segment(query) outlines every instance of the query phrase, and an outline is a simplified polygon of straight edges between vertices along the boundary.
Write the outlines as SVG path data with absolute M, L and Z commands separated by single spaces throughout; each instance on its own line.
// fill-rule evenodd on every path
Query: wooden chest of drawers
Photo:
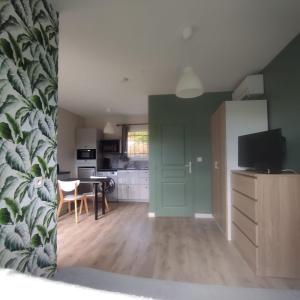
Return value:
M 294 278 L 300 278 L 300 175 L 284 174 L 273 175 L 261 174 L 243 171 L 232 171 L 232 239 L 237 248 L 258 276 L 268 276 Z

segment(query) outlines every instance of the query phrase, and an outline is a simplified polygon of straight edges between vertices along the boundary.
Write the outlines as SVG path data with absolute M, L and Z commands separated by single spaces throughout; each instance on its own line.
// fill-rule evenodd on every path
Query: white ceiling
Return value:
M 174 93 L 181 67 L 190 63 L 196 70 L 203 82 L 206 91 L 225 91 L 232 90 L 246 74 L 262 70 L 300 30 L 300 0 L 83 0 L 56 0 L 60 13 L 60 49 L 59 106 L 86 117 L 103 113 L 108 106 L 115 114 L 138 115 L 147 113 L 147 103 L 148 95 Z M 187 44 L 183 43 L 180 36 L 182 29 L 191 24 L 195 29 L 195 35 Z M 127 83 L 121 82 L 124 77 L 130 78 Z

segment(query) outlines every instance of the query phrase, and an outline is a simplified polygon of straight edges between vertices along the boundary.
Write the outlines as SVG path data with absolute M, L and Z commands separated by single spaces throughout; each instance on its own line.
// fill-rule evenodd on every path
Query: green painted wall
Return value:
M 300 171 L 300 33 L 295 39 L 291 41 L 285 49 L 264 69 L 265 91 L 269 104 L 269 118 L 270 128 L 283 128 L 283 134 L 287 139 L 287 158 L 285 164 L 285 168 L 291 168 Z
M 211 148 L 210 125 L 211 114 L 218 108 L 222 101 L 231 99 L 231 92 L 223 92 L 221 93 L 207 93 L 197 99 L 185 100 L 178 99 L 175 95 L 157 95 L 149 97 L 149 120 L 150 142 L 150 156 L 149 160 L 150 178 L 150 212 L 156 212 L 155 197 L 155 182 L 154 184 L 155 171 L 154 164 L 160 154 L 156 152 L 156 146 L 158 142 L 155 130 L 156 124 L 181 123 L 186 123 L 191 124 L 193 167 L 194 205 L 194 212 L 201 213 L 211 213 Z M 202 163 L 197 163 L 195 157 L 202 156 L 204 160 Z
M 54 0 L 0 0 L 0 139 L 0 267 L 11 268 L 21 272 L 47 277 L 53 275 L 56 270 L 56 208 L 57 204 L 56 195 L 57 106 L 58 40 L 58 15 L 54 8 Z M 36 184 L 38 177 L 42 177 L 41 184 Z

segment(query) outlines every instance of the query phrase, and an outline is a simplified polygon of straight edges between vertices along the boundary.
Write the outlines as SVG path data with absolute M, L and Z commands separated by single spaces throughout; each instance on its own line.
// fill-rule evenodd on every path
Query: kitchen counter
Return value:
M 146 170 L 150 170 L 147 168 L 118 168 L 116 169 L 98 169 L 98 172 L 108 172 L 123 171 L 129 171 L 133 170 L 136 171 L 141 170 L 145 171 Z
M 70 178 L 71 174 L 71 172 L 69 171 L 59 171 L 57 174 L 58 181 L 59 180 L 64 180 Z
M 60 171 L 56 174 L 61 175 L 71 174 L 70 173 L 70 171 Z
M 120 169 L 122 168 L 118 169 L 118 171 L 128 171 L 132 170 L 136 171 L 141 170 L 150 170 L 147 168 L 128 168 L 124 169 L 126 168 Z
M 115 189 L 113 194 L 109 194 L 109 196 L 120 201 L 124 201 L 149 202 L 149 175 L 148 168 L 122 168 L 116 169 L 99 169 L 97 176 L 107 176 L 111 178 L 115 181 Z

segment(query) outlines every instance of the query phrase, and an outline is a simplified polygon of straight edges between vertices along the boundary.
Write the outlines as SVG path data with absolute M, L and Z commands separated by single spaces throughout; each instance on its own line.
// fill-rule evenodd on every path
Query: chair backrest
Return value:
M 91 183 L 81 183 L 79 187 L 78 188 L 78 193 L 81 194 L 88 193 L 92 193 L 94 191 L 94 187 L 93 189 L 94 185 Z
M 58 180 L 59 189 L 62 191 L 67 192 L 71 192 L 76 190 L 80 183 L 80 180 L 70 181 L 62 181 Z

